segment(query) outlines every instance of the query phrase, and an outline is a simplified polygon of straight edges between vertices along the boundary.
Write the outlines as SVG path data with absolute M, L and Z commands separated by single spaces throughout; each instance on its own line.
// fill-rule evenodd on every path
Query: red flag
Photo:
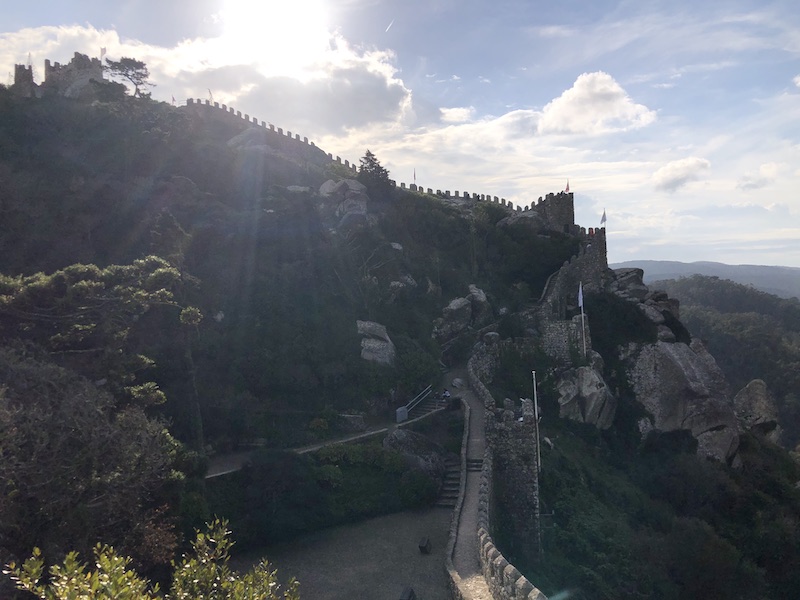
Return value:
M 566 193 L 569 193 L 569 180 L 567 180 L 567 182 L 565 190 Z

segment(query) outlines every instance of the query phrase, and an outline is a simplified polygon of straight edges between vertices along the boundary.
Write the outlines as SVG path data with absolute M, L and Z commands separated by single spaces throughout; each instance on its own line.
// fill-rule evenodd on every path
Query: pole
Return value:
M 581 306 L 581 320 L 582 328 L 583 350 L 583 355 L 585 359 L 586 357 L 586 349 L 585 326 L 585 320 L 583 306 Z
M 532 370 L 532 379 L 534 406 L 536 449 L 536 464 L 537 466 L 535 478 L 535 494 L 534 501 L 536 536 L 537 553 L 540 558 L 542 555 L 541 525 L 540 516 L 539 485 L 539 474 L 541 470 L 540 436 L 539 433 L 539 417 L 538 399 L 535 370 Z
M 535 370 L 532 370 L 532 374 L 533 396 L 534 400 L 535 424 L 536 439 L 537 449 L 536 453 L 537 461 L 537 469 L 541 470 L 541 460 L 539 434 L 539 427 L 538 423 L 540 418 L 539 413 Z

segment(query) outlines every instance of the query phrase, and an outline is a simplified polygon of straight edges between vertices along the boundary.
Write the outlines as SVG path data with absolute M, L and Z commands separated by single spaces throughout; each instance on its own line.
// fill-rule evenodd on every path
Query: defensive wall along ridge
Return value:
M 45 60 L 45 78 L 42 85 L 35 85 L 33 77 L 32 65 L 15 64 L 13 89 L 18 93 L 27 97 L 39 97 L 47 91 L 56 92 L 68 97 L 79 97 L 82 89 L 92 80 L 103 80 L 103 67 L 100 59 L 75 52 L 71 62 L 64 64 Z M 314 142 L 305 137 L 258 119 L 226 105 L 211 101 L 188 98 L 186 104 L 187 108 L 204 112 L 213 118 L 236 119 L 247 126 L 260 128 L 271 133 L 283 142 L 290 140 L 295 144 L 304 146 L 311 150 L 318 161 L 326 156 L 328 160 L 335 162 L 356 173 L 357 169 L 356 163 L 319 150 Z M 522 207 L 495 195 L 465 191 L 434 190 L 415 183 L 408 184 L 401 182 L 398 187 L 405 190 L 433 195 L 443 198 L 459 200 L 492 202 L 516 211 L 523 212 L 536 209 L 541 213 L 551 213 L 550 205 L 559 205 L 558 196 L 571 195 L 563 192 L 557 195 L 549 194 L 544 200 L 541 196 L 537 203 Z
M 483 194 L 466 191 L 454 191 L 429 188 L 413 183 L 400 182 L 399 188 L 407 191 L 425 193 L 443 198 L 478 202 L 485 201 L 503 206 L 513 211 L 524 212 L 534 210 L 547 216 L 548 220 L 559 221 L 565 224 L 574 222 L 574 213 L 572 209 L 572 202 L 569 202 L 568 214 L 564 214 L 566 205 L 564 201 L 568 196 L 571 201 L 573 196 L 570 192 L 551 193 L 544 197 L 539 197 L 537 203 L 525 206 L 515 205 L 510 201 L 492 194 Z M 357 164 L 320 150 L 313 141 L 309 141 L 308 137 L 295 133 L 249 115 L 219 102 L 189 98 L 185 106 L 198 111 L 210 110 L 210 114 L 217 118 L 226 119 L 234 119 L 247 126 L 260 128 L 284 140 L 290 140 L 296 144 L 319 150 L 331 161 L 341 165 L 357 174 Z M 391 180 L 393 186 L 398 187 L 398 182 Z

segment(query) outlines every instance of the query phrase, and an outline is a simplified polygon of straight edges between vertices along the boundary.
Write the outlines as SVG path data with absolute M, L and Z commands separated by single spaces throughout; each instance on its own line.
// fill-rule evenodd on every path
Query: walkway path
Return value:
M 386 434 L 397 427 L 403 427 L 427 417 L 437 412 L 444 410 L 444 408 L 438 408 L 413 419 L 408 420 L 399 425 L 395 424 L 370 428 L 366 431 L 323 441 L 319 443 L 296 448 L 286 449 L 299 454 L 303 454 L 315 451 L 327 446 L 358 441 L 375 436 Z M 256 450 L 252 450 L 226 454 L 211 457 L 208 470 L 205 478 L 207 479 L 223 475 L 241 470 Z
M 465 493 L 458 525 L 456 542 L 452 558 L 454 566 L 461 579 L 462 591 L 473 600 L 491 600 L 492 597 L 482 572 L 479 555 L 479 539 L 477 534 L 478 500 L 481 472 L 467 469 L 466 476 Z M 458 392 L 468 404 L 471 410 L 468 442 L 467 443 L 467 460 L 477 460 L 482 461 L 485 448 L 485 419 L 484 406 L 471 389 L 465 389 Z M 458 377 L 467 384 L 466 370 L 450 373 L 451 377 Z

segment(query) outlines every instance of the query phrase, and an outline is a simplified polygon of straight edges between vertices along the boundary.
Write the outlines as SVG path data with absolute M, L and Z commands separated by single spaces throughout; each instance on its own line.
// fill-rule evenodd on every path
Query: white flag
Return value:
M 604 208 L 604 211 L 602 215 L 600 223 L 601 223 L 601 225 L 605 224 L 607 219 L 606 218 L 606 212 Z
M 584 303 L 583 299 L 582 282 L 579 283 L 578 300 L 578 306 L 582 309 L 583 309 Z

